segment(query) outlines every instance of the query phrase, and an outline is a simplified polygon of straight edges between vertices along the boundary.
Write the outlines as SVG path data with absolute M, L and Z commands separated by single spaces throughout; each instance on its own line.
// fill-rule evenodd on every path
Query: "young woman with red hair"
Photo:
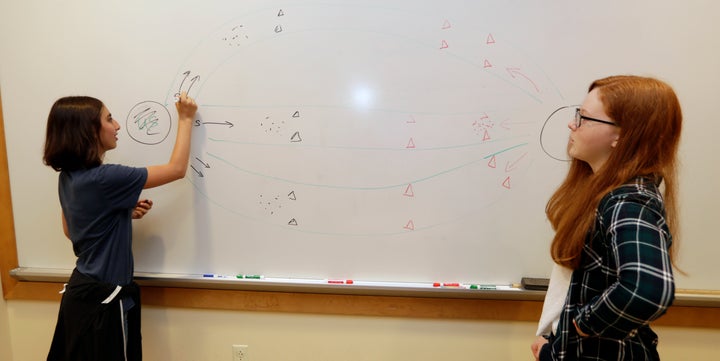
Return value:
M 677 204 L 677 152 L 681 133 L 682 117 L 680 105 L 676 95 L 669 85 L 656 79 L 636 76 L 613 76 L 593 82 L 585 99 L 568 126 L 571 130 L 567 150 L 572 160 L 565 180 L 550 198 L 545 212 L 555 231 L 551 247 L 551 255 L 556 264 L 571 270 L 567 294 L 554 330 L 536 341 L 531 347 L 536 360 L 658 360 L 657 337 L 648 324 L 663 315 L 674 299 L 673 263 L 677 242 L 672 235 L 678 233 Z

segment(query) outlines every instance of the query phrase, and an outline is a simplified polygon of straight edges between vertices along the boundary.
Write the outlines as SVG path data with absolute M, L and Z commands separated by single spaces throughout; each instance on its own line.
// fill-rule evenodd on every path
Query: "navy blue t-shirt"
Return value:
M 77 257 L 76 268 L 82 273 L 103 282 L 118 285 L 127 285 L 133 280 L 134 261 L 132 251 L 132 213 L 136 205 L 147 178 L 147 169 L 108 164 L 89 169 L 73 171 L 61 171 L 59 178 L 59 198 L 68 229 L 74 252 Z

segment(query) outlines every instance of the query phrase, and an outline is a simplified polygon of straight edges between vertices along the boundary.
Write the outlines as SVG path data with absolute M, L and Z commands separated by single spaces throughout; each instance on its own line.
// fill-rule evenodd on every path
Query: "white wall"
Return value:
M 7 309 L 7 304 L 4 298 L 0 294 L 0 360 L 12 360 L 12 353 L 10 333 L 10 328 Z M 2 287 L 2 283 L 0 279 L 0 290 Z
M 426 361 L 449 360 L 454 361 L 473 360 L 532 361 L 528 346 L 533 339 L 535 324 L 530 322 L 465 321 L 293 314 L 257 312 L 243 312 L 147 307 L 143 311 L 144 356 L 146 360 L 201 361 L 232 361 L 231 344 L 249 344 L 249 361 L 292 361 L 296 360 L 329 361 L 403 360 Z M 11 341 L 5 333 L 0 333 L 0 359 L 9 361 L 5 345 L 10 344 L 16 361 L 37 360 L 44 359 L 50 342 L 58 308 L 57 302 L 9 300 L 5 303 L 0 300 L 0 330 L 8 328 L 3 315 L 7 307 Z M 661 336 L 661 353 L 663 361 L 710 360 L 720 359 L 720 349 L 716 346 L 720 336 L 720 329 L 696 329 L 663 327 L 655 329 Z

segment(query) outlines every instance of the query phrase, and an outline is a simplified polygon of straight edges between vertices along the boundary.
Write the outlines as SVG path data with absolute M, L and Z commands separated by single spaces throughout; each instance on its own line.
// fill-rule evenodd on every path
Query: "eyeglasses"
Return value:
M 617 126 L 618 126 L 616 123 L 604 120 L 602 120 L 585 116 L 581 115 L 580 110 L 579 108 L 576 108 L 574 119 L 576 127 L 577 128 L 578 128 L 582 125 L 582 121 L 584 120 L 597 122 L 610 125 Z

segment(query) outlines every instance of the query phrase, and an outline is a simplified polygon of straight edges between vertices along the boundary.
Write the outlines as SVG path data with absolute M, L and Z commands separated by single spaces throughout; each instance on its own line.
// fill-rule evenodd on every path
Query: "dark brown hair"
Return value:
M 48 117 L 43 162 L 57 171 L 85 169 L 97 166 L 102 163 L 102 155 L 99 148 L 99 134 L 101 127 L 100 119 L 103 103 L 98 99 L 86 96 L 72 96 L 59 99 L 53 104 Z
M 555 231 L 551 247 L 551 255 L 556 263 L 575 269 L 579 266 L 581 253 L 587 236 L 595 221 L 595 211 L 602 197 L 613 189 L 638 176 L 652 176 L 664 180 L 663 196 L 666 210 L 666 222 L 674 236 L 669 255 L 673 261 L 677 243 L 678 226 L 676 198 L 677 194 L 677 152 L 681 133 L 682 117 L 680 105 L 676 95 L 669 85 L 657 79 L 634 76 L 614 76 L 597 80 L 590 85 L 589 90 L 597 89 L 605 111 L 620 127 L 620 136 L 617 145 L 601 169 L 595 175 L 587 163 L 576 159 L 572 160 L 568 173 L 564 181 L 551 197 L 546 207 L 546 214 Z

